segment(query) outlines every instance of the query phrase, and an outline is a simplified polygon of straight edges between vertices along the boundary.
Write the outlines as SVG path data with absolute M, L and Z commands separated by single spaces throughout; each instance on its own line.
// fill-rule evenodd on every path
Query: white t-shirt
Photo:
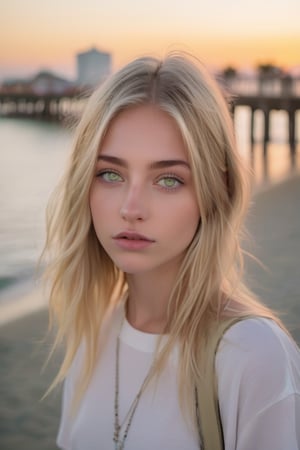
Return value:
M 298 348 L 276 324 L 266 319 L 247 319 L 232 326 L 225 334 L 221 342 L 216 359 L 216 368 L 218 380 L 218 391 L 226 450 L 300 450 L 300 353 Z M 116 348 L 116 340 L 122 319 L 123 312 L 119 309 L 114 316 L 109 331 L 106 335 L 105 347 L 97 364 L 92 378 L 75 417 L 69 415 L 70 405 L 78 375 L 83 362 L 83 346 L 78 352 L 64 385 L 62 414 L 57 443 L 60 448 L 70 450 L 114 450 L 113 434 L 114 430 L 114 407 Z M 125 450 L 199 450 L 199 438 L 191 426 L 184 420 L 179 405 L 176 379 L 178 355 L 175 348 L 157 385 L 150 383 L 142 395 L 132 421 L 125 444 Z M 121 423 L 138 391 L 151 365 L 158 336 L 135 330 L 125 319 L 120 336 L 120 359 L 119 414 Z

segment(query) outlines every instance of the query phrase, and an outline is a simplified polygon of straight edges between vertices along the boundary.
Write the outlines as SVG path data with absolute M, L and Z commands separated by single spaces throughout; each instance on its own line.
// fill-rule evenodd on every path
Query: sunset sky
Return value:
M 300 0 L 119 0 L 12 0 L 8 1 L 0 0 L 1 12 L 0 47 L 0 80 L 8 76 L 21 76 L 30 75 L 41 69 L 49 69 L 69 77 L 75 77 L 76 71 L 75 54 L 93 47 L 112 53 L 114 70 L 133 58 L 146 54 L 162 56 L 170 50 L 180 49 L 193 53 L 208 65 L 215 68 L 231 65 L 244 68 L 254 67 L 261 63 L 273 63 L 285 68 L 300 67 Z

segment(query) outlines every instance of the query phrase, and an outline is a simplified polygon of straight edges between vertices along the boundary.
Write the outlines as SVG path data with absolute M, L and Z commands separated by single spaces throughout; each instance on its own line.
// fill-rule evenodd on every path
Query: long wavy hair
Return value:
M 244 219 L 249 203 L 249 178 L 242 159 L 237 151 L 232 120 L 227 102 L 216 83 L 201 63 L 185 55 L 171 54 L 163 60 L 147 57 L 136 59 L 114 74 L 91 95 L 76 130 L 73 151 L 64 177 L 53 194 L 47 210 L 47 238 L 45 248 L 48 261 L 47 276 L 50 281 L 50 319 L 58 324 L 54 349 L 61 341 L 65 341 L 65 357 L 52 387 L 64 379 L 73 360 L 80 343 L 85 342 L 85 362 L 77 397 L 81 397 L 88 384 L 98 357 L 99 332 L 106 313 L 119 302 L 126 288 L 126 275 L 115 266 L 98 241 L 92 222 L 89 204 L 89 195 L 99 148 L 112 119 L 121 111 L 140 105 L 153 104 L 170 115 L 175 121 L 182 135 L 188 154 L 201 216 L 201 223 L 187 251 L 170 296 L 167 327 L 168 341 L 158 353 L 156 369 L 160 373 L 174 344 L 181 345 L 179 365 L 179 393 L 182 404 L 192 405 L 193 393 L 191 388 L 201 374 L 201 359 L 210 330 L 215 322 L 231 316 L 253 314 L 276 319 L 271 311 L 259 302 L 243 283 L 243 258 L 240 242 Z

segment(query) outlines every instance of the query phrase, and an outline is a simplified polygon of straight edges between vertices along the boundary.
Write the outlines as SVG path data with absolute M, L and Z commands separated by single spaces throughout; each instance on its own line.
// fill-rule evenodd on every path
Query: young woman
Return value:
M 63 407 L 57 445 L 63 449 L 193 450 L 204 448 L 207 423 L 213 418 L 201 406 L 201 384 L 205 377 L 207 356 L 216 328 L 231 318 L 240 320 L 224 332 L 215 359 L 216 392 L 221 423 L 223 445 L 226 450 L 295 450 L 300 448 L 300 358 L 298 349 L 274 314 L 255 299 L 242 282 L 242 260 L 239 239 L 248 203 L 248 185 L 245 169 L 236 149 L 231 118 L 225 100 L 203 67 L 180 55 L 172 55 L 161 61 L 151 58 L 141 58 L 127 65 L 96 90 L 90 99 L 78 127 L 69 167 L 49 206 L 47 248 L 52 252 L 48 275 L 51 280 L 50 313 L 58 322 L 57 344 L 65 340 L 65 357 L 54 384 L 64 379 Z

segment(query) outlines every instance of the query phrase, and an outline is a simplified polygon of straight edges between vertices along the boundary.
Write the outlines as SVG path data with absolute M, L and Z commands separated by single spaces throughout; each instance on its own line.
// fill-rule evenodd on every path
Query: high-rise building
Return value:
M 77 54 L 77 83 L 81 85 L 90 86 L 94 86 L 102 82 L 111 72 L 111 54 L 106 52 L 99 51 L 95 48 L 91 48 L 89 51 L 83 52 Z

